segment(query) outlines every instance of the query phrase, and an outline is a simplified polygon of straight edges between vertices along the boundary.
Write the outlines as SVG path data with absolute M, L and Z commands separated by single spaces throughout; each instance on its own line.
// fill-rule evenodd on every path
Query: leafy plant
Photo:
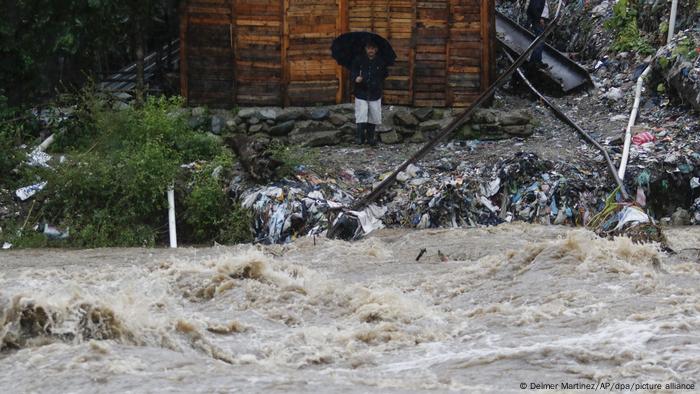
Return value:
M 637 22 L 637 8 L 636 3 L 631 3 L 627 0 L 619 0 L 613 7 L 613 17 L 605 22 L 605 26 L 616 33 L 617 35 L 611 48 L 615 51 L 621 52 L 624 51 L 633 51 L 645 54 L 649 54 L 654 52 L 654 50 L 647 40 L 642 37 L 639 30 Z
M 223 152 L 190 177 L 191 186 L 184 198 L 183 205 L 183 219 L 189 243 L 208 243 L 214 241 L 221 243 L 244 242 L 252 241 L 252 234 L 250 230 L 252 219 L 249 213 L 233 203 L 230 197 L 226 194 L 224 181 L 227 177 L 225 175 L 233 165 L 233 156 L 228 152 Z
M 302 166 L 313 166 L 319 164 L 318 150 L 314 148 L 298 146 L 291 146 L 276 140 L 273 140 L 268 147 L 267 151 L 272 158 L 282 163 L 280 167 L 277 170 L 277 174 L 281 177 L 292 175 L 297 167 Z

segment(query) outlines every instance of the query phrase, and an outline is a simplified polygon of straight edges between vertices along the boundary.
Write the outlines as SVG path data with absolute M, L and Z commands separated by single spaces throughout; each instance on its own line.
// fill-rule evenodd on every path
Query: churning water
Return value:
M 520 385 L 557 384 L 558 391 L 568 388 L 562 384 L 663 384 L 695 384 L 700 374 L 700 252 L 700 228 L 670 229 L 667 236 L 677 255 L 668 255 L 652 245 L 635 245 L 625 238 L 607 240 L 581 229 L 515 224 L 492 228 L 413 231 L 385 230 L 358 243 L 305 238 L 288 245 L 263 247 L 249 246 L 173 250 L 115 249 L 75 251 L 50 250 L 16 251 L 0 254 L 0 392 L 39 392 L 157 392 L 208 393 L 237 391 L 370 392 L 458 391 L 467 392 L 520 392 Z M 427 251 L 416 261 L 421 248 Z

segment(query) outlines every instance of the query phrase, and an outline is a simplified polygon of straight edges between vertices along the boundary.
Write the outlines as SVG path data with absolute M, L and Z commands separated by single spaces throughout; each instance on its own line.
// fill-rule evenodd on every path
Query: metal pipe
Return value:
M 468 120 L 474 110 L 486 101 L 495 91 L 499 87 L 513 74 L 518 67 L 524 63 L 530 54 L 553 30 L 560 16 L 560 11 L 562 4 L 562 0 L 559 0 L 556 12 L 554 17 L 541 34 L 534 39 L 531 43 L 508 69 L 476 99 L 474 103 L 470 106 L 458 117 L 453 120 L 441 131 L 429 141 L 417 152 L 395 169 L 395 171 L 386 178 L 375 188 L 367 195 L 355 203 L 352 208 L 354 210 L 361 210 L 369 204 L 377 199 L 390 185 L 394 183 L 399 172 L 407 168 L 409 164 L 416 162 L 422 158 L 436 145 Z
M 169 208 L 168 212 L 169 224 L 169 228 L 170 248 L 177 248 L 177 236 L 176 231 L 175 210 L 174 187 L 172 184 L 168 187 L 167 194 L 168 204 Z
M 601 145 L 579 126 L 558 108 L 555 104 L 551 102 L 536 89 L 526 77 L 519 67 L 517 73 L 530 89 L 535 94 L 548 106 L 549 106 L 558 117 L 573 128 L 589 142 L 599 150 L 603 154 L 606 161 L 615 181 L 618 185 L 624 198 L 628 200 L 629 196 L 622 181 L 619 177 L 606 149 Z M 514 60 L 508 51 L 503 51 L 512 63 Z
M 630 116 L 626 130 L 625 135 L 623 153 L 618 173 L 619 178 L 624 181 L 626 168 L 629 158 L 629 154 L 631 143 L 631 130 L 635 123 L 640 102 L 641 91 L 643 84 L 643 80 L 650 71 L 652 66 L 650 64 L 638 78 L 636 86 L 634 104 Z
M 671 11 L 669 22 L 668 30 L 667 43 L 668 45 L 670 43 L 674 35 L 676 17 L 677 13 L 677 0 L 672 0 Z

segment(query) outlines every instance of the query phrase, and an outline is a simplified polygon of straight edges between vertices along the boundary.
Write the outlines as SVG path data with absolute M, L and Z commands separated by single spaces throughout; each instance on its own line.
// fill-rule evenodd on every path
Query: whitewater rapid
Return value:
M 416 392 L 421 391 L 514 392 L 556 384 L 554 391 L 591 384 L 662 384 L 662 388 L 645 392 L 679 392 L 663 389 L 667 383 L 698 387 L 700 360 L 700 228 L 673 228 L 666 235 L 676 255 L 661 251 L 657 245 L 638 245 L 625 238 L 603 239 L 586 230 L 518 223 L 490 228 L 411 231 L 386 229 L 356 243 L 308 237 L 288 245 L 169 249 L 25 250 L 0 253 L 0 391 L 9 393 L 180 392 L 282 391 L 303 392 Z M 422 248 L 427 251 L 416 261 Z

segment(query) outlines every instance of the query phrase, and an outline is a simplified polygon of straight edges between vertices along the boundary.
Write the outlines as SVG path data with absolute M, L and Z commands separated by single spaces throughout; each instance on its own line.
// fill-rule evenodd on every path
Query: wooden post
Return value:
M 290 72 L 289 61 L 287 57 L 289 42 L 289 28 L 287 14 L 289 7 L 289 0 L 283 0 L 281 3 L 281 21 L 280 25 L 281 43 L 281 73 L 280 90 L 282 105 L 286 107 L 290 105 L 290 100 L 288 92 L 288 88 L 290 81 Z
M 412 1 L 412 17 L 411 24 L 412 28 L 410 41 L 409 58 L 409 73 L 408 71 L 409 79 L 409 100 L 411 105 L 415 105 L 414 83 L 415 77 L 414 73 L 415 71 L 415 54 L 417 42 L 417 29 L 416 25 L 417 15 L 417 8 L 416 1 Z
M 452 27 L 454 22 L 454 18 L 450 6 L 450 2 L 447 5 L 448 8 L 446 25 L 447 31 L 447 35 L 445 47 L 445 76 L 444 80 L 445 90 L 445 106 L 448 107 L 452 106 L 454 99 L 454 93 L 449 83 L 450 71 L 450 54 L 452 38 Z
M 180 49 L 179 53 L 180 69 L 180 95 L 185 98 L 185 102 L 188 103 L 188 77 L 187 44 L 187 31 L 189 24 L 189 13 L 187 10 L 187 1 L 182 1 L 180 7 L 180 30 L 179 34 L 180 38 Z
M 236 0 L 230 0 L 230 30 L 229 28 L 230 33 L 232 56 L 232 72 L 231 105 L 234 106 L 238 104 L 237 95 L 237 89 L 238 83 L 237 74 L 237 23 Z
M 339 10 L 336 26 L 336 36 L 349 31 L 348 1 L 349 0 L 338 0 L 338 12 Z M 336 65 L 336 75 L 338 79 L 338 90 L 336 96 L 336 104 L 340 104 L 347 99 L 348 91 L 347 71 L 341 65 Z
M 484 92 L 491 83 L 495 68 L 495 59 L 491 59 L 494 50 L 495 32 L 495 19 L 494 4 L 493 0 L 481 0 L 480 20 L 482 51 L 481 61 L 480 92 Z M 493 35 L 491 30 L 494 30 Z

